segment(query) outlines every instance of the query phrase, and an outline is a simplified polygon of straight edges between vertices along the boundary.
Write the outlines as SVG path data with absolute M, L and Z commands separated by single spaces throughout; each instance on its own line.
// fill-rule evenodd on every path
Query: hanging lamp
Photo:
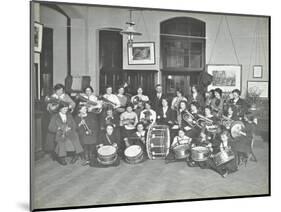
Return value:
M 132 20 L 132 10 L 130 10 L 130 12 L 129 21 L 125 23 L 128 25 L 127 29 L 121 31 L 120 33 L 123 35 L 127 35 L 128 37 L 128 46 L 131 47 L 132 47 L 133 41 L 133 37 L 135 36 L 139 36 L 143 34 L 139 32 L 137 32 L 134 28 L 135 24 Z

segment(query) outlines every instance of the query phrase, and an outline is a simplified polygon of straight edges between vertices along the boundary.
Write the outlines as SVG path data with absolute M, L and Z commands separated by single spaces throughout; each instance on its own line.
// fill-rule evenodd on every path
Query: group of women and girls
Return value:
M 187 144 L 191 147 L 200 146 L 204 146 L 209 148 L 211 153 L 210 159 L 202 162 L 193 161 L 191 157 L 187 157 L 187 165 L 191 167 L 197 166 L 214 170 L 224 177 L 229 173 L 237 170 L 243 159 L 247 159 L 248 157 L 254 122 L 254 117 L 248 114 L 247 104 L 240 96 L 240 91 L 236 89 L 229 94 L 227 98 L 224 98 L 222 90 L 218 88 L 207 92 L 203 95 L 199 92 L 196 86 L 191 86 L 191 96 L 184 96 L 182 90 L 177 90 L 175 96 L 171 99 L 167 99 L 163 93 L 161 84 L 156 85 L 154 94 L 150 96 L 143 94 L 143 90 L 140 86 L 136 91 L 136 95 L 132 95 L 127 92 L 126 84 L 119 87 L 117 94 L 114 94 L 111 86 L 107 86 L 105 94 L 100 97 L 95 96 L 93 87 L 89 86 L 84 89 L 84 93 L 78 95 L 79 98 L 73 99 L 65 93 L 63 84 L 58 84 L 54 86 L 54 92 L 49 99 L 60 100 L 55 102 L 47 101 L 47 110 L 51 113 L 51 117 L 48 129 L 47 142 L 48 150 L 54 153 L 56 159 L 61 165 L 74 164 L 79 158 L 83 161 L 83 165 L 98 166 L 103 166 L 97 162 L 97 149 L 104 145 L 110 145 L 116 148 L 118 153 L 118 160 L 114 165 L 119 165 L 120 159 L 124 158 L 124 150 L 131 145 L 139 145 L 146 152 L 145 148 L 147 136 L 147 131 L 152 124 L 165 125 L 169 126 L 171 134 L 170 154 L 167 156 L 166 161 L 177 161 L 173 155 L 173 148 L 182 144 Z M 212 160 L 212 155 L 227 149 L 232 149 L 235 154 L 235 159 L 227 163 L 217 167 Z M 242 129 L 238 137 L 233 138 L 230 133 L 230 126 L 229 122 L 239 120 L 245 123 L 246 128 Z M 216 132 L 209 132 L 205 126 L 201 126 L 195 121 L 200 118 L 204 118 L 217 126 Z M 70 156 L 70 161 L 65 159 Z M 87 101 L 78 101 L 82 99 Z

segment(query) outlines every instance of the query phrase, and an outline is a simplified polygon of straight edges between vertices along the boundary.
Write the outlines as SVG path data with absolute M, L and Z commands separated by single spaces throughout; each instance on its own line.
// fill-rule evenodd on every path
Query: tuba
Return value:
M 188 123 L 191 127 L 195 127 L 197 124 L 197 123 L 194 116 L 187 110 L 185 110 L 183 115 L 182 118 L 184 121 Z

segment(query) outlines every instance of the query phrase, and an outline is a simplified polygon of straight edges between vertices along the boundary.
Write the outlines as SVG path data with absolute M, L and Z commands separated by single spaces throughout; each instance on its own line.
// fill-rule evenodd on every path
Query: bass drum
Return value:
M 110 145 L 106 145 L 101 147 L 97 150 L 98 155 L 97 159 L 99 163 L 103 164 L 104 165 L 110 165 L 114 163 L 116 161 L 117 157 L 117 149 L 114 147 Z
M 138 145 L 134 145 L 127 147 L 124 152 L 126 162 L 130 163 L 131 164 L 135 164 L 139 163 L 143 161 L 143 153 L 142 148 Z
M 218 166 L 219 166 L 228 162 L 234 159 L 235 158 L 234 153 L 230 150 L 224 150 L 226 151 L 222 151 L 216 154 L 213 159 L 214 159 L 214 161 L 217 167 Z
M 169 127 L 166 125 L 153 125 L 149 127 L 147 135 L 147 139 L 146 146 L 148 158 L 153 160 L 154 159 L 165 159 L 169 152 L 170 144 L 170 134 Z

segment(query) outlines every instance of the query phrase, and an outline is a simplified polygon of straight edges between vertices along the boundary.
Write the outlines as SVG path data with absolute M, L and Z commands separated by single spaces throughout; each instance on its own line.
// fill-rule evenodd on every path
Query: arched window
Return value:
M 173 71 L 200 71 L 204 70 L 205 62 L 205 22 L 193 18 L 187 17 L 179 17 L 167 20 L 161 23 L 160 27 L 161 41 L 161 60 L 162 70 Z

